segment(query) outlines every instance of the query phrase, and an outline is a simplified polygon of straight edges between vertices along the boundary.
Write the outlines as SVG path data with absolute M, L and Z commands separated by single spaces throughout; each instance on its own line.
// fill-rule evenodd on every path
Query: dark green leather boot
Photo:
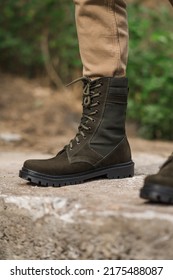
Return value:
M 89 179 L 102 178 L 117 178 L 132 177 L 134 174 L 134 164 L 131 159 L 131 153 L 128 141 L 125 132 L 125 122 L 127 102 L 128 92 L 128 83 L 127 78 L 119 78 L 105 77 L 92 81 L 88 78 L 84 77 L 82 79 L 84 84 L 83 89 L 83 113 L 76 137 L 54 157 L 46 160 L 27 160 L 24 164 L 19 176 L 24 179 L 36 184 L 46 186 L 58 186 L 81 183 Z
M 154 202 L 166 203 L 173 204 L 173 153 L 168 159 L 162 166 L 157 174 L 147 176 L 145 179 L 143 188 L 140 191 L 140 197 Z

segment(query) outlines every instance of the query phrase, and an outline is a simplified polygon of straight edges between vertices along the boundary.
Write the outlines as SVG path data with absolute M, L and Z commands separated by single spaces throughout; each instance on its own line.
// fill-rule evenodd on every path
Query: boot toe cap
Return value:
M 150 175 L 145 178 L 145 184 L 148 185 L 155 185 L 168 186 L 173 188 L 173 177 L 165 176 L 158 174 L 154 175 Z
M 23 168 L 30 170 L 34 172 L 45 173 L 45 167 L 46 167 L 43 160 L 39 160 L 31 159 L 30 160 L 26 160 L 23 165 Z

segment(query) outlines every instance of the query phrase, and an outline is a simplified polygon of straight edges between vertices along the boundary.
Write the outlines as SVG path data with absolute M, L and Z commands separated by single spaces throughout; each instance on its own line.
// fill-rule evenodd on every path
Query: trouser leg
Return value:
M 126 8 L 126 4 L 124 0 L 74 0 L 75 6 L 76 25 L 77 29 L 81 59 L 83 64 L 83 75 L 92 78 L 107 76 L 124 76 L 126 73 L 126 69 L 128 53 L 128 29 Z

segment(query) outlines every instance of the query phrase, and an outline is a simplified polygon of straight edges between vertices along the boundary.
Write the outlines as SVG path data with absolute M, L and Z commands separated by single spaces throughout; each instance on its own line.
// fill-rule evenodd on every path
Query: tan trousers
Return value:
M 126 9 L 126 2 L 123 0 L 74 0 L 75 6 L 75 10 L 76 24 L 78 36 L 80 53 L 83 66 L 83 75 L 91 78 L 95 78 L 105 76 L 124 76 L 126 73 L 126 69 L 128 53 L 128 29 Z

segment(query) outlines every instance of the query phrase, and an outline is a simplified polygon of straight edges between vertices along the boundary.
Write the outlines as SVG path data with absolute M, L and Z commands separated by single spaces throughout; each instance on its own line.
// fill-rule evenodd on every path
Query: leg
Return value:
M 76 23 L 78 35 L 81 58 L 83 65 L 83 75 L 91 78 L 119 76 L 125 76 L 126 70 L 128 51 L 128 29 L 126 9 L 126 3 L 122 0 L 74 0 L 76 7 Z
M 121 178 L 134 176 L 134 164 L 131 159 L 131 152 L 125 131 L 125 120 L 127 104 L 128 90 L 128 82 L 125 74 L 127 59 L 127 52 L 128 38 L 126 12 L 126 6 L 123 0 L 75 0 L 76 8 L 76 18 L 80 50 L 85 76 L 81 79 L 83 82 L 83 112 L 78 131 L 74 139 L 60 151 L 56 157 L 46 160 L 29 160 L 25 162 L 20 174 L 21 177 L 34 183 L 47 186 L 49 185 L 58 186 L 83 182 L 89 179 L 101 177 L 112 178 Z

